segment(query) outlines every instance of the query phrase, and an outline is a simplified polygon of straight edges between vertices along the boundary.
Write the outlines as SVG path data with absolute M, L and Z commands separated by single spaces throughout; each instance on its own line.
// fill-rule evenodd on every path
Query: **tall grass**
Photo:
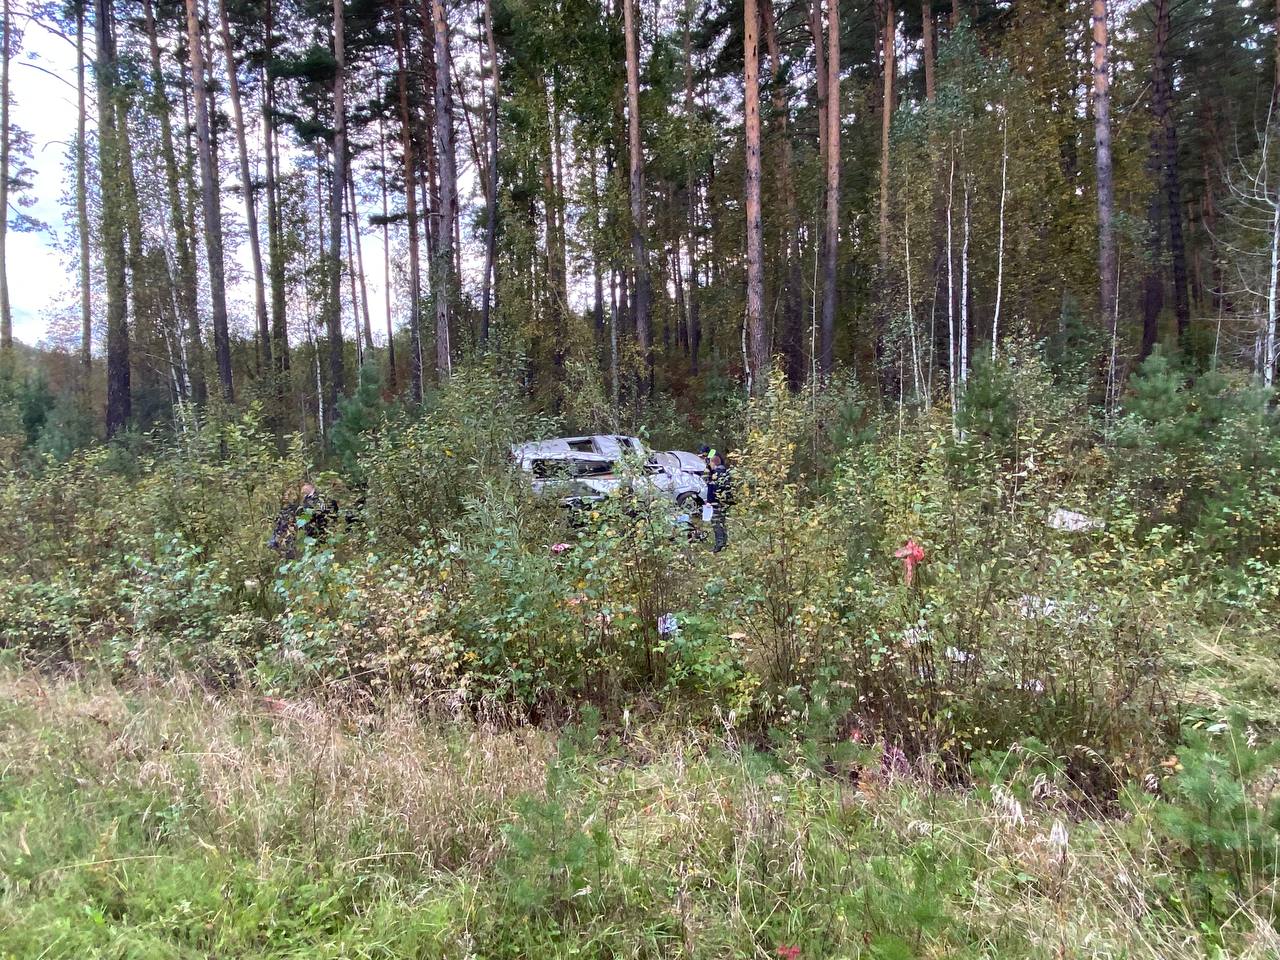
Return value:
M 1266 957 L 1280 949 L 1274 930 L 1244 906 L 1221 931 L 1199 924 L 1185 872 L 1140 813 L 1127 821 L 1074 819 L 1052 788 L 957 791 L 864 756 L 824 775 L 797 759 L 755 753 L 740 743 L 732 727 L 689 733 L 674 718 L 604 730 L 588 722 L 559 736 L 528 727 L 498 729 L 389 704 L 374 711 L 338 698 L 275 700 L 244 693 L 213 695 L 184 679 L 124 688 L 95 677 L 53 680 L 8 668 L 0 672 L 0 957 L 775 957 L 794 946 L 800 957 Z

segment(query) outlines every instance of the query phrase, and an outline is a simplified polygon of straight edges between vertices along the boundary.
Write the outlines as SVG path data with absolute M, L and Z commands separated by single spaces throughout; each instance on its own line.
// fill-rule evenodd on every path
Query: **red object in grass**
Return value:
M 798 960 L 800 953 L 800 946 L 783 944 L 776 949 L 776 954 L 784 960 Z
M 925 559 L 925 553 L 921 545 L 911 538 L 904 545 L 895 552 L 894 556 L 904 561 L 905 570 L 905 582 L 908 587 L 912 584 L 916 565 Z

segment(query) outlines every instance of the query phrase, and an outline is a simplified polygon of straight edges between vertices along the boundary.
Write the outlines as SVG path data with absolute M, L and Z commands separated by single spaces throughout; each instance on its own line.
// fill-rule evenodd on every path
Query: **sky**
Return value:
M 77 121 L 75 51 L 71 43 L 34 22 L 26 27 L 21 51 L 11 64 L 12 122 L 32 134 L 35 177 L 34 204 L 23 211 L 47 224 L 49 233 L 7 233 L 6 265 L 13 315 L 15 339 L 34 346 L 45 338 L 51 308 L 78 282 L 55 247 L 56 238 L 73 239 L 74 223 L 64 223 L 60 201 L 63 191 L 63 161 L 69 145 L 74 141 Z

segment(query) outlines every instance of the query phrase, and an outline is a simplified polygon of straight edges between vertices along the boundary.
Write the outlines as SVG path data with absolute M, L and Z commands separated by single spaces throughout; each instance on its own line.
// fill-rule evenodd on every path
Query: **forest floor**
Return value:
M 1275 957 L 1280 939 L 1246 902 L 1237 906 L 1230 943 L 1198 921 L 1193 899 L 1146 813 L 1101 817 L 1075 807 L 1043 780 L 1021 797 L 1001 787 L 948 787 L 909 772 L 889 775 L 876 768 L 816 775 L 801 759 L 747 749 L 730 730 L 694 732 L 659 719 L 607 733 L 592 725 L 551 732 L 526 727 L 490 729 L 393 705 L 372 711 L 335 700 L 271 700 L 245 692 L 211 694 L 186 680 L 120 685 L 96 676 L 56 679 L 0 664 L 0 958 L 367 957 L 871 957 Z

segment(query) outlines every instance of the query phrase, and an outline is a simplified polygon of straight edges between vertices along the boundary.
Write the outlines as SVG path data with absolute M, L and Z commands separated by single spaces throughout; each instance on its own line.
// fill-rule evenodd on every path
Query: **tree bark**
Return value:
M 101 179 L 102 214 L 101 223 L 104 269 L 106 280 L 107 365 L 106 435 L 110 437 L 123 428 L 131 416 L 131 393 L 128 320 L 127 316 L 123 212 L 120 201 L 120 189 L 117 173 L 119 156 L 115 106 L 118 78 L 110 0 L 94 0 L 96 61 L 95 72 L 97 98 L 99 167 Z
M 225 295 L 225 282 L 220 204 L 216 182 L 216 160 L 214 156 L 207 89 L 207 81 L 197 0 L 186 0 L 188 42 L 195 104 L 197 147 L 201 180 L 201 191 L 210 286 L 215 349 L 222 397 L 227 403 L 234 400 L 228 324 Z
M 959 381 L 962 392 L 967 383 L 971 357 L 970 352 L 970 313 L 969 309 L 970 287 L 971 190 L 972 179 L 970 174 L 966 171 L 963 176 L 963 224 L 961 262 L 961 285 L 959 301 Z
M 333 136 L 331 150 L 332 158 L 329 207 L 328 296 L 326 323 L 329 375 L 327 414 L 331 425 L 338 418 L 338 399 L 344 394 L 344 344 L 341 321 L 342 310 L 341 297 L 342 230 L 347 158 L 345 88 L 346 74 L 344 0 L 333 0 L 333 49 L 335 61 L 333 88 Z
M 374 349 L 371 328 L 371 320 L 362 251 L 359 210 L 351 165 L 347 167 L 347 198 L 350 210 L 349 221 L 351 231 L 354 235 L 354 245 L 351 236 L 348 237 L 348 255 L 350 259 L 353 249 L 355 261 L 353 275 L 358 284 L 359 294 L 359 307 L 363 324 L 362 332 L 364 347 L 371 355 Z
M 204 402 L 206 389 L 204 381 L 197 306 L 197 282 L 195 258 L 184 212 L 178 160 L 173 135 L 166 81 L 163 72 L 160 47 L 152 0 L 143 0 L 144 27 L 148 35 L 154 109 L 159 121 L 169 218 L 172 223 L 179 323 L 186 341 L 186 366 L 191 398 L 197 402 Z
M 263 266 L 258 229 L 257 210 L 249 161 L 247 141 L 237 71 L 237 65 L 227 12 L 226 0 L 219 0 L 219 11 L 227 80 L 232 109 L 251 258 L 255 299 L 255 314 L 262 353 L 264 370 L 272 370 L 272 340 L 267 311 Z
M 948 354 L 947 373 L 953 435 L 958 436 L 958 407 L 960 394 L 957 386 L 959 365 L 957 347 L 958 343 L 955 312 L 953 237 L 954 182 L 956 163 L 954 147 L 952 147 L 946 194 L 946 217 L 945 246 L 947 285 Z
M 284 374 L 289 370 L 289 353 L 287 315 L 285 296 L 285 255 L 278 188 L 278 159 L 274 116 L 275 108 L 275 84 L 270 72 L 270 64 L 274 56 L 274 0 L 266 0 L 265 37 L 267 67 L 263 70 L 263 111 L 266 189 L 268 212 L 268 243 L 269 247 L 273 354 L 278 389 L 283 391 L 285 384 Z
M 996 292 L 992 323 L 992 361 L 996 360 L 998 356 L 999 323 L 1001 312 L 1003 286 L 1005 235 L 1005 214 L 1007 194 L 1008 139 L 1008 119 L 1006 113 L 1002 123 L 1001 180 L 998 227 Z
M 1162 241 L 1164 216 L 1161 207 L 1162 192 L 1158 184 L 1158 173 L 1160 165 L 1159 129 L 1152 131 L 1148 171 L 1157 183 L 1153 188 L 1148 207 L 1147 265 L 1143 281 L 1143 322 L 1142 339 L 1139 354 L 1139 362 L 1146 359 L 1153 351 L 1159 335 L 1159 318 L 1164 306 L 1164 281 L 1161 263 L 1163 245 Z
M 603 258 L 601 240 L 603 228 L 600 214 L 602 203 L 599 182 L 599 168 L 595 144 L 589 150 L 588 163 L 590 174 L 591 243 L 590 248 L 594 298 L 592 310 L 593 330 L 597 352 L 602 344 L 605 332 L 604 315 L 604 286 L 601 265 Z
M 395 40 L 397 63 L 399 106 L 401 123 L 406 205 L 409 245 L 409 323 L 411 343 L 411 389 L 414 402 L 421 403 L 423 396 L 423 360 L 421 338 L 421 306 L 420 251 L 417 204 L 417 166 L 415 158 L 413 125 L 409 102 L 404 18 L 401 0 L 395 0 Z
M 356 370 L 355 375 L 357 386 L 365 362 L 362 332 L 362 315 L 358 289 L 358 269 L 355 254 L 355 245 L 353 237 L 353 206 L 348 185 L 344 184 L 344 206 L 343 223 L 345 258 L 344 265 L 348 283 L 348 291 L 351 308 L 353 328 L 352 342 L 355 350 Z
M 1096 157 L 1099 252 L 1098 257 L 1099 281 L 1099 317 L 1104 329 L 1110 331 L 1115 321 L 1116 281 L 1116 251 L 1113 220 L 1114 194 L 1111 145 L 1107 0 L 1092 0 L 1093 84 L 1093 103 Z
M 1155 29 L 1154 33 L 1152 106 L 1160 137 L 1162 178 L 1168 222 L 1170 262 L 1172 273 L 1174 306 L 1179 340 L 1185 339 L 1190 321 L 1187 261 L 1182 221 L 1183 217 L 1179 162 L 1177 130 L 1172 110 L 1172 82 L 1168 50 L 1171 24 L 1171 0 L 1154 0 Z
M 440 168 L 440 210 L 434 255 L 435 273 L 433 292 L 436 308 L 436 364 L 438 377 L 443 380 L 452 375 L 450 335 L 454 300 L 457 292 L 453 246 L 456 216 L 457 172 L 454 139 L 450 74 L 448 25 L 445 17 L 443 0 L 432 0 L 431 7 L 434 32 L 435 80 L 434 94 L 436 139 Z
M 789 130 L 789 110 L 786 81 L 783 75 L 780 48 L 772 0 L 760 0 L 761 19 L 770 60 L 770 75 L 773 121 L 777 124 L 778 158 L 778 188 L 783 200 L 785 218 L 783 248 L 784 257 L 783 332 L 781 339 L 785 357 L 788 382 L 794 387 L 802 383 L 804 371 L 801 294 L 802 290 L 799 244 L 799 220 L 792 171 L 792 149 Z
M 890 239 L 889 208 L 890 136 L 894 106 L 894 85 L 896 69 L 896 17 L 892 0 L 887 0 L 881 8 L 882 18 L 879 25 L 880 45 L 882 56 L 880 126 L 879 213 L 877 270 L 878 302 L 875 311 L 875 336 L 874 349 L 877 376 L 883 393 L 890 395 L 899 391 L 892 381 L 894 374 L 887 359 L 890 353 L 888 324 L 889 308 L 888 277 L 891 244 Z
M 1270 270 L 1267 303 L 1267 327 L 1264 333 L 1263 342 L 1261 375 L 1263 387 L 1269 390 L 1273 387 L 1278 357 L 1277 347 L 1278 323 L 1277 299 L 1280 294 L 1280 196 L 1272 200 L 1273 211 L 1270 252 Z
M 482 305 L 480 338 L 482 343 L 487 343 L 490 334 L 493 292 L 496 281 L 497 197 L 498 183 L 498 131 L 500 84 L 496 45 L 494 32 L 491 0 L 485 0 L 484 11 L 484 21 L 492 84 L 492 93 L 488 111 L 487 140 L 489 174 L 486 184 L 486 225 L 484 274 L 482 280 Z
M 884 3 L 884 18 L 881 24 L 882 33 L 883 68 L 879 186 L 879 233 L 878 262 L 882 275 L 887 270 L 890 247 L 889 224 L 889 181 L 890 137 L 894 100 L 894 81 L 896 69 L 896 20 L 892 0 Z
M 92 317 L 89 222 L 87 198 L 87 121 L 84 38 L 85 26 L 85 4 L 76 4 L 77 106 L 76 191 L 77 225 L 80 262 L 79 269 L 81 312 L 81 333 L 80 360 L 83 376 L 82 387 L 88 391 L 91 371 Z
M 128 277 L 126 287 L 132 309 L 132 340 L 134 345 L 146 344 L 139 350 L 131 349 L 131 387 L 145 390 L 152 385 L 147 379 L 151 369 L 145 362 L 150 354 L 144 335 L 154 332 L 143 325 L 146 321 L 155 319 L 148 296 L 151 292 L 151 284 L 144 268 L 142 229 L 139 200 L 134 169 L 132 145 L 128 121 L 128 97 L 122 89 L 115 99 L 116 127 L 119 191 L 116 199 L 120 205 L 125 230 Z
M 809 10 L 809 26 L 814 45 L 816 96 L 820 168 L 825 172 L 827 168 L 827 136 L 828 132 L 827 111 L 829 99 L 828 92 L 828 75 L 826 63 L 822 8 L 822 0 L 812 0 Z
M 646 371 L 642 392 L 648 393 L 653 387 L 653 360 L 650 326 L 650 282 L 646 244 L 646 212 L 644 163 L 639 110 L 639 44 L 635 0 L 623 0 L 627 77 L 630 212 L 631 216 L 630 235 L 635 274 L 634 306 L 636 337 Z
M 386 136 L 383 112 L 380 108 L 378 122 L 379 135 L 382 232 L 384 278 L 385 315 L 387 342 L 388 391 L 394 396 L 397 392 L 397 377 L 393 323 L 392 291 L 389 238 L 389 209 L 388 198 Z M 379 90 L 384 89 L 380 77 Z
M 767 385 L 768 348 L 763 317 L 763 239 L 761 205 L 761 158 L 759 102 L 759 64 L 758 41 L 759 15 L 756 0 L 744 0 L 744 97 L 746 176 L 745 197 L 746 221 L 746 289 L 745 332 L 748 346 L 746 372 L 748 392 L 752 395 L 760 395 Z
M 936 62 L 936 55 L 935 46 L 936 42 L 935 23 L 931 0 L 922 0 L 923 64 L 924 71 L 926 100 L 931 103 L 936 99 L 936 80 L 935 76 Z
M 687 317 L 689 329 L 688 335 L 690 372 L 693 376 L 698 374 L 701 339 L 701 327 L 698 264 L 696 253 L 697 207 L 697 174 L 695 165 L 690 158 L 686 171 L 686 188 L 687 220 L 685 234 L 689 272 Z M 695 106 L 693 82 L 691 25 L 695 0 L 686 0 L 686 14 L 684 28 L 684 45 L 685 115 L 691 130 L 695 119 Z
M 839 83 L 839 0 L 828 0 L 827 73 L 827 97 L 826 206 L 826 217 L 824 237 L 823 300 L 819 370 L 824 377 L 830 375 L 834 364 L 834 330 L 836 306 L 836 274 L 839 210 L 840 106 Z

